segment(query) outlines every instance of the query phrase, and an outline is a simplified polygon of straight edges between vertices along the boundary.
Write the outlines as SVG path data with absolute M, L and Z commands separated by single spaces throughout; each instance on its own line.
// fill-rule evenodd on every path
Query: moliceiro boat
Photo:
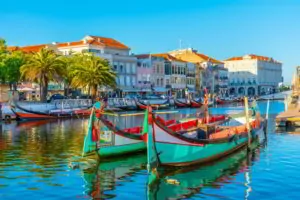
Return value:
M 90 107 L 92 106 L 91 101 L 86 100 L 74 99 L 68 99 L 64 100 L 56 100 L 52 103 L 40 103 L 24 105 L 21 105 L 17 102 L 15 102 L 11 103 L 11 109 L 19 119 L 24 120 L 50 119 L 61 118 L 75 117 L 82 116 L 86 116 L 90 115 L 91 111 Z
M 210 126 L 205 124 L 197 124 L 198 129 L 187 130 L 179 134 L 170 128 L 164 125 L 152 113 L 152 119 L 150 125 L 153 131 L 148 133 L 148 158 L 151 162 L 149 163 L 150 169 L 154 168 L 159 165 L 164 166 L 187 166 L 195 164 L 199 164 L 213 161 L 221 158 L 241 148 L 251 144 L 254 138 L 263 137 L 265 121 L 258 114 L 255 119 L 250 124 L 248 110 L 248 103 L 247 101 L 246 112 L 246 123 L 239 126 L 229 127 Z
M 134 153 L 141 151 L 146 150 L 146 145 L 143 140 L 143 135 L 148 132 L 141 127 L 134 127 L 127 129 L 122 130 L 105 118 L 102 114 L 104 108 L 100 106 L 102 103 L 98 102 L 99 103 L 94 105 L 89 121 L 87 134 L 85 138 L 83 150 L 83 156 L 96 152 L 100 158 L 107 158 L 116 156 L 120 156 L 125 154 Z M 144 123 L 148 123 L 148 118 L 144 119 Z M 96 115 L 96 109 L 101 109 Z
M 174 104 L 176 108 L 183 108 L 190 107 L 191 104 L 189 103 L 180 101 L 176 99 L 174 99 Z M 200 105 L 199 106 L 200 108 Z
M 158 104 L 149 104 L 150 107 L 155 110 L 160 109 L 166 109 L 170 107 L 169 99 L 168 101 L 167 99 L 164 103 Z M 148 105 L 138 100 L 136 100 L 136 104 L 138 109 L 142 110 L 146 110 Z

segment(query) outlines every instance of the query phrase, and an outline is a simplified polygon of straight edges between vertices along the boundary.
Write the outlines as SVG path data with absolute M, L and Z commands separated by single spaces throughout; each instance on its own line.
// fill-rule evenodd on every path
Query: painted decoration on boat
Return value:
M 100 147 L 105 146 L 113 146 L 115 142 L 114 141 L 114 136 L 113 132 L 106 127 L 101 121 L 99 121 L 101 129 L 100 127 L 100 142 L 98 142 L 98 143 Z
M 82 156 L 85 156 L 92 152 L 96 151 L 97 147 L 97 143 L 99 139 L 98 134 L 99 127 L 97 127 L 97 119 L 95 110 L 98 109 L 103 109 L 103 107 L 100 102 L 96 102 L 93 106 L 90 117 L 88 125 L 87 133 L 84 140 L 84 144 L 82 154 Z

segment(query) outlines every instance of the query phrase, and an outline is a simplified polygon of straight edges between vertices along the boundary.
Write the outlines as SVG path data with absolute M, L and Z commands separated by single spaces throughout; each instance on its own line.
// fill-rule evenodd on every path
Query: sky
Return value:
M 256 54 L 271 57 L 283 63 L 283 70 L 284 82 L 290 82 L 296 66 L 300 64 L 300 0 L 186 0 L 182 1 L 160 0 L 145 1 L 137 0 L 115 0 L 111 1 L 95 0 L 78 1 L 74 0 L 52 0 L 48 1 L 34 0 L 1 1 L 0 12 L 0 36 L 6 40 L 8 45 L 15 45 L 19 46 L 59 42 L 78 41 L 86 35 L 95 35 L 114 38 L 131 47 L 133 53 L 154 53 L 165 52 L 179 48 L 181 43 L 182 48 L 192 47 L 200 52 L 220 60 L 247 54 Z

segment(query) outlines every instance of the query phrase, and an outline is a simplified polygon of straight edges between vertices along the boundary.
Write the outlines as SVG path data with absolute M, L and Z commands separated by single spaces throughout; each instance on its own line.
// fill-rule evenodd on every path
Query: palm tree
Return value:
M 81 55 L 76 55 L 77 57 L 77 61 L 76 63 L 72 69 L 72 86 L 77 87 L 79 86 L 84 87 L 88 87 L 89 93 L 91 88 L 92 91 L 92 96 L 93 100 L 96 97 L 98 86 L 102 86 L 115 87 L 116 83 L 115 81 L 116 77 L 116 74 L 107 60 L 103 59 L 92 54 L 79 54 Z
M 22 65 L 20 69 L 21 75 L 21 76 L 30 81 L 34 81 L 39 83 L 40 85 L 40 93 L 41 101 L 44 102 L 47 100 L 48 86 L 49 82 L 52 81 L 59 81 L 61 77 L 65 72 L 63 61 L 61 60 L 61 56 L 57 54 L 53 51 L 49 49 L 44 48 L 37 52 L 30 55 L 26 64 Z
M 65 96 L 68 96 L 70 91 L 72 81 L 73 77 L 72 70 L 74 66 L 78 65 L 78 61 L 77 57 L 78 57 L 75 53 L 74 55 L 71 51 L 70 55 L 72 56 L 64 56 L 60 59 L 63 61 L 64 67 L 66 71 L 66 72 L 63 77 L 64 83 L 64 92 Z

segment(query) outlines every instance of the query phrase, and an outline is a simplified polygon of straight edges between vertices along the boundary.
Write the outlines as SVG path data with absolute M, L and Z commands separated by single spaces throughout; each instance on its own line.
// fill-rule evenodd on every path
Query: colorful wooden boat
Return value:
M 258 118 L 251 123 L 251 130 L 248 131 L 245 125 L 221 129 L 214 126 L 208 126 L 203 123 L 203 126 L 199 125 L 197 130 L 192 129 L 192 130 L 187 129 L 184 133 L 179 134 L 170 128 L 164 125 L 153 115 L 151 125 L 153 131 L 148 133 L 148 156 L 158 164 L 164 166 L 187 166 L 195 164 L 210 162 L 221 158 L 247 145 L 251 139 L 259 136 L 262 137 L 264 130 L 264 119 Z
M 176 108 L 185 108 L 190 107 L 191 104 L 189 103 L 183 102 L 176 99 L 174 99 L 174 104 Z
M 191 99 L 190 107 L 195 108 L 200 108 L 203 104 L 199 101 L 193 100 L 195 99 Z
M 95 152 L 99 155 L 100 159 L 107 158 L 124 155 L 125 154 L 134 153 L 146 150 L 146 145 L 143 141 L 143 135 L 147 133 L 142 127 L 134 127 L 127 129 L 120 130 L 116 125 L 109 121 L 102 115 L 102 111 L 98 112 L 98 114 L 95 113 L 96 108 L 101 109 L 99 105 L 95 105 L 92 111 L 89 122 L 87 135 L 85 137 L 83 152 L 83 156 L 87 155 L 90 153 Z M 143 121 L 148 122 L 148 118 Z
M 60 109 L 56 109 L 48 110 L 47 112 L 43 112 L 34 110 L 30 110 L 23 107 L 19 105 L 16 102 L 11 105 L 11 109 L 18 119 L 23 120 L 33 120 L 48 119 L 65 118 L 72 117 L 85 116 L 89 116 L 91 112 L 91 109 L 87 108 L 80 109 L 80 108 Z
M 155 110 L 160 109 L 168 109 L 170 106 L 169 100 L 165 101 L 164 103 L 160 104 L 150 104 L 149 106 L 153 109 Z M 146 110 L 148 105 L 138 100 L 136 100 L 136 104 L 138 109 L 142 110 Z

